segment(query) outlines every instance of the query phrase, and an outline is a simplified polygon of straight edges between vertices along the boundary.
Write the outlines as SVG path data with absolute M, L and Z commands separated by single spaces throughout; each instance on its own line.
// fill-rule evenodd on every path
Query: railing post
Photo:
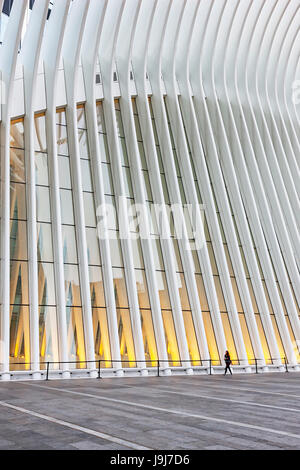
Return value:
M 46 381 L 50 380 L 49 379 L 49 362 L 47 362 L 47 366 L 46 377 Z
M 99 360 L 98 363 L 98 379 L 101 379 L 101 360 Z
M 160 362 L 158 358 L 157 363 L 157 376 L 160 377 Z

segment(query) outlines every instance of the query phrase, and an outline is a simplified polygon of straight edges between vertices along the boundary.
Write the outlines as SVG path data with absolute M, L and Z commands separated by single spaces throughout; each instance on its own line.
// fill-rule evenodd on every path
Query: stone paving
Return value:
M 261 450 L 266 449 L 300 449 L 300 372 L 290 373 L 238 374 L 231 376 L 187 376 L 98 379 L 81 379 L 19 382 L 0 382 L 0 449 L 16 450 L 20 449 L 127 450 L 138 449 L 173 450 L 204 449 L 208 450 L 233 449 Z

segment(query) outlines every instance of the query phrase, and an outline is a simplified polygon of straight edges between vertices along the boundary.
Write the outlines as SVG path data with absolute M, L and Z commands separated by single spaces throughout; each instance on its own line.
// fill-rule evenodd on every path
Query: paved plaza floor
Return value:
M 227 449 L 253 450 L 272 449 L 300 449 L 300 373 L 237 374 L 230 376 L 187 376 L 98 379 L 83 379 L 16 382 L 0 382 L 0 449 L 16 450 L 21 449 L 39 450 L 43 449 L 118 450 L 139 450 L 146 449 L 165 450 L 204 449 L 208 450 Z

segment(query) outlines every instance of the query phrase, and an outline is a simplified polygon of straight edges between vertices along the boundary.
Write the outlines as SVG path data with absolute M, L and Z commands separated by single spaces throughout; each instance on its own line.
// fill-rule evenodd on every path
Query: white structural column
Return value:
M 282 83 L 283 87 L 280 91 L 279 84 L 279 77 L 278 80 L 278 96 L 292 144 L 296 155 L 299 155 L 300 151 L 300 139 L 299 132 L 297 132 L 300 122 L 299 116 L 300 96 L 300 77 L 299 54 L 299 43 L 300 31 L 298 25 L 300 11 L 299 9 L 295 21 L 295 22 L 289 31 L 289 36 L 291 36 L 291 40 L 287 41 L 286 45 L 282 50 L 283 55 L 285 51 L 286 67 L 283 66 L 283 79 Z M 298 170 L 297 175 L 299 172 L 300 163 L 298 158 L 296 162 Z
M 161 47 L 163 42 L 171 4 L 169 0 L 158 2 L 154 15 L 151 33 L 149 40 L 147 65 L 153 93 L 151 99 L 155 121 L 159 139 L 162 156 L 165 164 L 165 159 L 164 155 L 167 151 L 170 155 L 172 152 L 168 130 L 167 121 L 164 109 L 163 95 L 163 91 L 161 79 Z M 182 360 L 187 361 L 190 359 L 180 300 L 176 270 L 174 259 L 175 255 L 170 237 L 161 238 L 161 243 L 167 278 L 168 282 L 169 292 L 180 355 Z M 177 184 L 177 178 L 171 181 L 169 176 L 168 183 L 168 190 L 171 192 L 170 184 L 173 185 Z M 186 362 L 187 372 L 190 373 L 189 364 L 190 363 Z M 164 197 L 158 202 L 164 204 Z M 158 171 L 157 178 L 160 182 L 160 175 Z M 168 171 L 166 168 L 166 175 L 168 178 Z M 174 174 L 174 161 L 173 163 L 173 176 Z
M 151 91 L 150 83 L 146 78 L 147 56 L 149 40 L 153 24 L 153 20 L 157 4 L 157 0 L 143 1 L 141 7 L 137 24 L 135 39 L 132 51 L 132 63 L 137 91 L 137 106 L 147 165 L 154 203 L 159 205 L 162 209 L 161 214 L 162 225 L 167 226 L 167 216 L 164 204 L 164 198 L 160 175 L 159 165 L 152 126 L 151 116 L 148 104 L 148 91 Z M 160 239 L 164 265 L 167 279 L 173 316 L 176 309 L 180 309 L 180 300 L 175 291 L 176 301 L 172 293 L 173 282 L 177 280 L 174 275 L 174 266 L 172 260 L 173 255 L 170 237 L 165 240 Z M 183 354 L 179 344 L 179 355 Z M 175 328 L 177 327 L 175 322 Z
M 245 69 L 248 57 L 249 44 L 254 33 L 256 21 L 261 12 L 262 4 L 251 4 L 247 17 L 248 29 L 244 28 L 243 32 L 240 39 L 240 47 L 238 54 L 236 69 L 235 93 L 238 105 L 238 109 L 234 110 L 235 117 L 240 138 L 248 174 L 253 188 L 247 192 L 245 187 L 241 186 L 246 204 L 246 209 L 250 212 L 250 198 L 248 193 L 259 197 L 255 201 L 257 215 L 252 209 L 251 219 L 248 212 L 249 220 L 255 244 L 264 276 L 268 292 L 277 321 L 282 340 L 288 357 L 292 362 L 295 360 L 293 351 L 289 346 L 290 341 L 288 335 L 287 327 L 283 316 L 281 304 L 276 284 L 273 270 L 266 243 L 268 232 L 273 230 L 268 207 L 264 203 L 264 209 L 260 210 L 261 203 L 265 201 L 265 196 L 262 190 L 263 186 L 257 165 L 251 135 L 253 127 L 249 119 L 249 105 L 243 106 L 247 101 L 247 88 L 245 82 Z M 264 218 L 268 218 L 268 223 L 264 224 Z M 278 241 L 273 238 L 275 248 Z
M 56 102 L 58 91 L 57 83 L 58 81 L 58 69 L 61 55 L 61 51 L 65 28 L 70 4 L 70 0 L 64 0 L 55 3 L 48 21 L 43 42 L 41 55 L 44 66 L 47 109 L 46 118 L 46 126 L 49 169 L 50 188 L 51 206 L 53 216 L 52 220 L 53 240 L 56 296 L 57 300 L 57 312 L 59 335 L 59 341 L 60 359 L 62 362 L 63 377 L 67 379 L 70 375 L 68 368 L 67 331 L 65 289 L 63 255 L 61 224 L 61 212 L 59 182 L 59 174 L 57 150 L 56 125 Z
M 276 87 L 274 87 L 274 79 L 281 72 L 282 68 L 280 57 L 282 48 L 288 32 L 295 21 L 299 7 L 298 3 L 292 1 L 285 4 L 285 8 L 278 20 L 274 25 L 268 39 L 268 47 L 269 53 L 267 57 L 261 55 L 261 60 L 265 59 L 266 65 L 260 73 L 258 77 L 261 103 L 269 112 L 265 112 L 265 117 L 276 154 L 278 165 L 277 167 L 275 162 L 276 173 L 282 175 L 282 183 L 286 189 L 295 220 L 295 225 L 299 231 L 300 221 L 296 219 L 300 211 L 299 195 L 300 189 L 296 187 L 295 183 L 297 179 L 299 180 L 299 169 L 297 173 L 295 166 L 295 156 L 281 113 L 280 107 L 276 107 Z M 295 173 L 294 178 L 288 163 L 292 163 Z M 281 117 L 280 122 L 276 117 Z M 298 267 L 300 260 L 298 256 Z M 300 250 L 296 247 L 296 252 Z M 265 79 L 262 78 L 264 73 Z
M 293 187 L 293 183 L 291 182 L 285 186 L 283 179 L 285 176 L 284 168 L 278 164 L 280 160 L 282 150 L 282 145 L 275 150 L 278 135 L 275 128 L 271 135 L 268 123 L 272 118 L 272 112 L 267 108 L 268 104 L 268 97 L 266 93 L 267 80 L 266 79 L 270 62 L 270 57 L 273 50 L 270 50 L 273 40 L 274 30 L 284 14 L 289 1 L 282 1 L 277 3 L 274 9 L 270 13 L 264 26 L 261 21 L 257 23 L 256 34 L 261 40 L 259 43 L 253 40 L 249 58 L 250 56 L 248 71 L 248 85 L 253 107 L 260 112 L 254 112 L 263 150 L 257 160 L 262 174 L 265 175 L 265 189 L 268 200 L 272 200 L 273 204 L 277 204 L 278 209 L 276 213 L 278 220 L 273 216 L 274 224 L 282 251 L 285 255 L 286 263 L 292 282 L 299 282 L 299 278 L 296 280 L 299 273 L 295 260 L 299 266 L 300 257 L 300 237 L 292 208 L 295 208 L 295 213 L 299 213 L 299 202 L 296 194 L 292 191 Z M 292 205 L 289 200 L 288 195 L 292 196 Z M 255 75 L 252 69 L 255 60 L 256 65 L 254 69 Z
M 141 322 L 134 271 L 133 258 L 129 231 L 127 211 L 127 202 L 125 196 L 125 191 L 121 163 L 121 158 L 117 130 L 114 102 L 114 95 L 112 78 L 116 44 L 118 37 L 121 19 L 125 4 L 124 1 L 119 0 L 114 2 L 109 2 L 108 5 L 100 41 L 99 50 L 99 57 L 101 73 L 103 84 L 104 101 L 103 103 L 110 156 L 115 195 L 118 208 L 118 215 L 122 217 L 122 221 L 120 225 L 120 231 L 122 230 L 121 244 L 124 263 L 127 291 L 135 350 L 136 360 L 145 361 Z M 145 363 L 139 363 L 139 367 L 145 368 Z
M 86 27 L 84 32 L 81 57 L 84 75 L 86 99 L 86 116 L 89 142 L 91 165 L 92 170 L 95 194 L 95 202 L 97 207 L 105 205 L 104 185 L 101 167 L 101 159 L 98 135 L 96 107 L 95 79 L 96 71 L 96 63 L 98 56 L 98 50 L 107 4 L 107 0 L 103 0 L 99 6 L 99 0 L 91 0 L 86 23 Z M 101 236 L 99 242 L 102 265 L 103 280 L 105 292 L 106 308 L 109 327 L 109 334 L 112 359 L 119 361 L 112 364 L 118 375 L 122 375 L 120 359 L 121 360 L 118 333 L 118 329 L 113 280 L 111 266 L 112 266 L 109 242 L 108 238 Z M 105 218 L 102 223 L 106 224 Z
M 170 117 L 172 130 L 179 162 L 187 203 L 193 207 L 193 217 L 202 222 L 201 214 L 192 171 L 189 160 L 188 149 L 186 144 L 183 124 L 181 119 L 177 93 L 177 84 L 175 74 L 175 57 L 177 48 L 178 38 L 182 18 L 186 4 L 186 0 L 177 0 L 173 2 L 168 21 L 167 28 L 162 49 L 162 72 L 167 94 L 166 99 Z M 186 249 L 187 241 L 187 235 L 185 232 L 185 239 L 178 240 L 181 254 L 182 263 L 184 268 L 188 293 L 200 352 L 202 358 L 209 358 L 209 354 L 196 282 L 194 272 L 193 260 L 191 251 Z M 203 225 L 197 228 L 200 232 L 194 232 L 195 243 L 197 247 L 197 240 L 200 245 L 205 244 L 205 237 Z M 175 194 L 170 187 L 170 194 L 174 203 L 180 204 L 179 187 Z M 176 172 L 173 172 L 174 179 L 177 183 Z M 175 187 L 178 183 L 170 186 Z
M 219 25 L 224 7 L 224 2 L 212 3 L 210 13 L 205 24 L 197 23 L 198 30 L 198 34 L 201 34 L 201 27 L 204 27 L 204 37 L 197 57 L 194 52 L 197 39 L 197 29 L 195 29 L 196 33 L 193 39 L 193 67 L 191 71 L 191 84 L 194 95 L 194 102 L 200 134 L 206 137 L 202 140 L 203 144 L 209 173 L 220 213 L 223 226 L 227 241 L 229 237 L 237 238 L 235 234 L 228 200 L 221 170 L 220 165 L 217 147 L 212 126 L 214 117 L 212 114 L 214 110 L 214 98 L 211 83 L 212 62 Z M 220 239 L 214 239 L 215 234 L 211 228 L 211 235 L 225 300 L 238 355 L 241 362 L 245 364 L 248 362 L 236 305 L 229 274 L 229 271 L 223 246 Z M 213 55 L 207 53 L 207 48 L 211 49 L 211 44 L 213 44 Z
M 2 365 L 2 379 L 9 380 L 9 354 L 10 320 L 10 153 L 9 149 L 11 109 L 13 98 L 14 80 L 19 44 L 26 8 L 25 2 L 15 2 L 12 8 L 11 13 L 10 20 L 7 26 L 3 43 L 1 47 L 0 64 L 2 86 L 5 90 L 5 102 L 1 103 L 1 146 L 0 155 L 1 177 L 1 196 L 0 200 L 1 208 L 1 265 L 0 277 L 1 281 L 0 285 L 1 317 L 1 347 L 0 351 L 1 357 L 0 361 Z M 1 11 L 3 2 L 0 2 Z
M 293 51 L 297 51 L 296 47 L 299 30 L 300 12 L 298 0 L 294 0 L 290 6 L 290 10 L 293 9 L 293 16 L 285 31 L 285 34 L 282 43 L 279 48 L 278 64 L 276 69 L 273 107 L 274 109 L 274 117 L 278 127 L 282 132 L 285 139 L 282 143 L 287 150 L 286 154 L 290 171 L 294 182 L 294 187 L 300 199 L 300 169 L 297 157 L 300 153 L 300 148 L 299 141 L 297 137 L 294 124 L 290 114 L 290 107 L 292 103 L 294 90 L 296 81 L 294 80 L 295 74 L 295 64 L 298 62 L 294 59 L 300 55 L 293 54 Z M 286 95 L 287 89 L 289 98 L 289 106 L 287 106 Z M 271 83 L 271 76 L 268 85 L 268 91 L 270 91 Z M 295 214 L 297 222 L 297 214 Z
M 122 17 L 116 49 L 116 62 L 122 99 L 120 103 L 126 141 L 135 199 L 135 202 L 146 211 L 147 208 L 142 177 L 142 171 L 132 108 L 131 99 L 131 83 L 130 76 L 131 54 L 134 39 L 136 35 L 136 25 L 140 11 L 141 4 L 140 0 L 131 1 L 126 3 Z M 160 307 L 160 302 L 158 293 L 152 249 L 149 226 L 146 235 L 140 239 L 144 260 L 145 271 L 147 278 L 148 292 L 150 301 L 152 318 L 156 340 L 156 345 L 159 359 L 166 362 L 162 363 L 166 370 L 168 366 L 168 360 L 164 330 Z M 145 74 L 146 50 L 140 58 L 145 64 L 142 68 Z M 137 36 L 136 41 L 142 40 Z M 130 36 L 127 31 L 131 31 Z M 143 231 L 147 227 L 142 227 Z M 157 365 L 153 362 L 153 366 Z
M 36 171 L 35 167 L 34 130 L 35 123 L 33 106 L 36 92 L 36 85 L 42 39 L 48 11 L 49 0 L 43 0 L 38 2 L 33 10 L 31 15 L 28 29 L 24 39 L 20 58 L 23 65 L 24 81 L 25 108 L 24 127 L 25 155 L 27 195 L 27 230 L 29 269 L 28 283 L 30 287 L 29 292 L 30 314 L 30 326 L 31 334 L 30 338 L 31 362 L 31 368 L 33 372 L 33 377 L 39 380 L 40 374 L 36 372 L 39 368 L 39 324 L 38 279 L 37 248 L 37 229 L 36 206 L 36 189 L 35 185 Z
M 238 236 L 244 241 L 247 236 L 247 243 L 251 243 L 250 235 L 246 232 L 247 222 L 241 197 L 238 186 L 229 142 L 225 128 L 225 118 L 221 111 L 224 94 L 222 79 L 224 76 L 224 58 L 226 54 L 228 42 L 228 36 L 231 30 L 233 20 L 237 5 L 226 2 L 224 12 L 221 19 L 217 36 L 213 59 L 211 66 L 210 96 L 214 99 L 214 110 L 210 111 L 212 125 L 216 139 L 217 148 L 225 186 L 224 191 L 227 195 L 231 204 L 226 211 L 223 211 L 224 215 L 223 224 L 231 261 L 235 276 L 236 282 L 245 316 L 250 336 L 255 357 L 263 359 L 263 353 L 261 345 L 257 326 L 254 315 L 253 307 L 247 284 L 245 273 L 237 238 Z M 238 233 L 236 233 L 232 220 L 231 211 L 234 213 Z M 232 223 L 225 224 L 224 219 L 229 221 Z
M 89 6 L 89 0 L 74 0 L 69 13 L 62 49 L 62 57 L 64 65 L 67 102 L 68 146 L 69 146 L 72 186 L 74 201 L 75 224 L 76 228 L 78 257 L 79 259 L 79 272 L 83 322 L 84 326 L 85 350 L 86 360 L 91 361 L 95 360 L 94 346 L 91 301 L 89 283 L 89 278 L 86 235 L 85 228 L 85 220 L 82 187 L 82 182 L 77 123 L 77 91 L 79 68 L 79 63 L 83 33 L 87 14 Z M 92 363 L 88 363 L 88 368 L 92 369 L 96 366 Z M 74 30 L 78 32 L 74 39 Z
M 249 85 L 250 76 L 254 80 L 252 67 L 256 68 L 256 61 L 259 51 L 259 47 L 261 36 L 264 32 L 264 28 L 260 26 L 260 30 L 257 32 L 257 24 L 261 22 L 256 18 L 264 18 L 267 22 L 272 12 L 270 5 L 264 4 L 261 9 L 257 12 L 257 6 L 253 5 L 248 16 L 253 20 L 253 27 L 251 31 L 247 46 L 248 54 L 238 77 L 240 85 L 238 89 L 245 105 L 246 103 L 245 112 L 246 124 L 250 132 L 251 147 L 244 151 L 247 159 L 248 169 L 250 174 L 257 198 L 256 202 L 259 210 L 262 225 L 274 268 L 278 278 L 279 285 L 285 286 L 281 294 L 290 296 L 290 289 L 280 249 L 285 253 L 289 253 L 285 260 L 288 265 L 288 257 L 294 267 L 295 264 L 282 213 L 274 187 L 270 177 L 266 162 L 266 157 L 264 148 L 255 114 L 252 100 L 256 101 L 255 94 L 253 98 L 253 91 Z M 282 339 L 286 348 L 286 352 L 292 359 L 293 353 L 289 344 L 291 340 L 288 332 L 276 283 L 273 276 L 273 282 L 268 282 L 270 278 L 265 276 L 269 292 L 273 291 L 273 295 L 275 299 L 274 312 L 277 316 L 281 329 Z M 272 217 L 277 218 L 277 228 L 276 233 Z M 286 245 L 284 250 L 282 243 L 284 237 Z M 259 160 L 263 161 L 259 166 Z M 260 246 L 257 245 L 259 253 Z
M 198 11 L 201 6 L 200 0 L 198 3 L 190 1 L 185 9 L 182 21 L 178 43 L 178 48 L 176 56 L 176 75 L 178 82 L 181 96 L 180 98 L 182 114 L 191 151 L 199 184 L 202 189 L 201 194 L 205 208 L 205 212 L 207 219 L 213 221 L 213 233 L 218 234 L 219 230 L 217 218 L 216 214 L 204 155 L 192 101 L 193 99 L 192 92 L 189 80 L 189 72 L 191 49 L 191 42 Z M 218 348 L 222 355 L 226 348 L 226 343 L 219 308 L 218 300 L 215 288 L 209 256 L 206 243 L 204 243 L 198 254 L 203 273 L 203 278 L 212 320 L 215 332 Z
M 229 144 L 232 154 L 232 161 L 244 206 L 238 201 L 239 207 L 242 212 L 241 217 L 237 214 L 236 220 L 247 265 L 251 280 L 256 301 L 260 314 L 271 356 L 278 359 L 280 355 L 277 344 L 269 313 L 268 305 L 266 301 L 261 280 L 261 277 L 257 263 L 253 246 L 253 241 L 250 228 L 249 223 L 245 217 L 254 221 L 254 225 L 260 235 L 260 239 L 263 244 L 264 241 L 263 234 L 260 229 L 260 224 L 253 193 L 246 166 L 244 161 L 242 145 L 240 139 L 237 129 L 233 107 L 236 102 L 234 90 L 235 88 L 235 73 L 240 40 L 250 6 L 249 1 L 239 5 L 234 15 L 230 33 L 228 37 L 226 52 L 224 55 L 224 80 L 215 81 L 217 93 L 220 87 L 220 93 L 224 94 L 224 99 L 220 103 L 221 110 Z M 231 162 L 229 155 L 227 161 Z

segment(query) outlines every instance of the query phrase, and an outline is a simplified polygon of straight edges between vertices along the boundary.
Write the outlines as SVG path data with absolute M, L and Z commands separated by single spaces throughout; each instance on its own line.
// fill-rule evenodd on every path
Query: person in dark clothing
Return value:
M 225 363 L 226 365 L 224 375 L 226 375 L 227 371 L 228 369 L 229 371 L 232 376 L 232 372 L 230 368 L 231 360 L 230 355 L 228 351 L 226 351 L 224 357 Z

